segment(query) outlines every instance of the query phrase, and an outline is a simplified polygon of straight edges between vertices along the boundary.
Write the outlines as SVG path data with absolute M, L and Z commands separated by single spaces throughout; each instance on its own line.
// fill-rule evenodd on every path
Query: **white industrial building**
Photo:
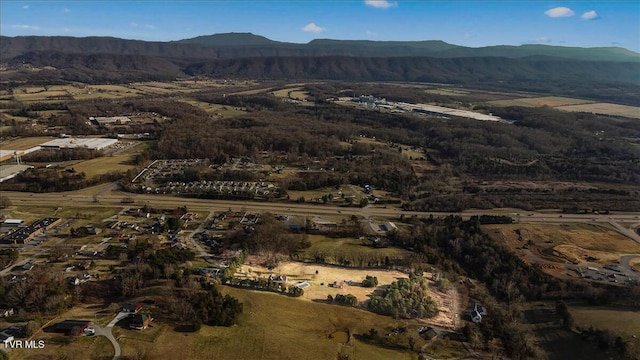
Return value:
M 22 172 L 28 169 L 33 168 L 33 166 L 16 164 L 9 165 L 0 165 L 0 183 L 13 178 Z
M 54 140 L 41 144 L 41 147 L 45 149 L 48 148 L 60 149 L 71 148 L 86 148 L 96 150 L 100 150 L 115 144 L 119 140 L 108 138 L 59 138 Z
M 113 117 L 89 117 L 89 120 L 95 122 L 100 125 L 118 125 L 125 124 L 131 122 L 131 118 L 124 116 L 117 116 Z

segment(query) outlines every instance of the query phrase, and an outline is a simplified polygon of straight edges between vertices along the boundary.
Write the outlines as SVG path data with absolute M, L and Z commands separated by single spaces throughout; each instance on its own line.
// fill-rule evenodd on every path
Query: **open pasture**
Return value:
M 455 89 L 443 88 L 440 88 L 436 89 L 429 89 L 425 90 L 426 93 L 440 95 L 456 96 L 465 95 L 469 93 L 468 91 L 461 90 Z
M 549 96 L 544 97 L 528 97 L 512 99 L 490 101 L 489 104 L 499 106 L 512 106 L 535 107 L 541 107 L 545 106 L 552 107 L 593 103 L 592 101 L 580 99 L 563 97 Z
M 50 137 L 28 137 L 24 138 L 20 138 L 6 141 L 3 141 L 2 146 L 3 149 L 18 150 L 26 150 L 33 147 L 52 140 L 56 138 Z
M 624 336 L 627 341 L 632 335 L 640 336 L 640 311 L 631 309 L 623 309 L 612 307 L 608 307 L 570 306 L 569 309 L 574 318 L 576 325 L 585 328 L 593 327 L 603 329 L 609 329 Z
M 73 168 L 77 172 L 84 172 L 88 178 L 90 178 L 108 173 L 108 172 L 121 171 L 127 171 L 136 167 L 133 162 L 135 155 L 123 153 L 111 156 L 107 156 L 83 161 L 73 162 L 67 165 L 66 168 Z
M 152 325 L 164 327 L 158 337 L 152 341 L 126 337 L 122 343 L 123 356 L 132 356 L 139 353 L 141 348 L 149 358 L 220 359 L 272 359 L 276 360 L 299 359 L 336 359 L 338 354 L 348 354 L 352 360 L 378 360 L 411 359 L 417 356 L 407 351 L 391 350 L 360 342 L 354 338 L 353 334 L 364 333 L 373 327 L 379 328 L 390 328 L 401 326 L 413 329 L 420 325 L 417 321 L 397 320 L 354 308 L 310 302 L 270 293 L 223 287 L 223 293 L 236 297 L 243 303 L 243 313 L 240 317 L 238 325 L 230 327 L 215 327 L 203 326 L 199 332 L 193 333 L 176 332 L 171 326 L 159 323 Z M 332 332 L 349 330 L 352 335 L 350 343 L 343 345 L 328 337 Z M 422 346 L 425 342 L 416 335 L 416 346 Z
M 184 102 L 203 110 L 209 114 L 214 115 L 218 115 L 226 118 L 231 117 L 238 116 L 246 113 L 246 111 L 236 107 L 218 104 L 214 104 L 206 102 L 200 101 L 190 98 L 180 99 L 178 101 Z
M 585 104 L 576 105 L 556 106 L 555 108 L 562 111 L 581 112 L 593 113 L 598 114 L 614 116 L 620 116 L 640 119 L 640 107 L 629 106 L 609 103 L 589 103 Z
M 383 260 L 387 256 L 391 259 L 401 258 L 412 253 L 399 248 L 390 247 L 384 248 L 374 248 L 367 245 L 367 240 L 363 240 L 352 238 L 330 238 L 323 235 L 309 235 L 309 239 L 311 246 L 300 253 L 301 259 L 312 261 L 315 256 L 323 256 L 327 262 L 337 262 L 337 257 L 349 256 L 354 254 L 359 256 L 370 257 L 374 262 L 380 258 Z

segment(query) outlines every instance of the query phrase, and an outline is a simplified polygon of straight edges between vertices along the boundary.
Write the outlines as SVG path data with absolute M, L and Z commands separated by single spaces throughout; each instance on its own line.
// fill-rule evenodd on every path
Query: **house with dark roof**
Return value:
M 136 313 L 141 310 L 142 306 L 143 305 L 130 303 L 125 305 L 124 305 L 121 310 L 122 312 L 135 313 Z
M 90 321 L 86 320 L 65 320 L 65 321 L 55 324 L 53 328 L 53 332 L 63 333 L 67 335 L 71 334 L 76 333 L 80 334 L 81 333 L 90 326 Z
M 439 335 L 437 331 L 434 328 L 430 327 L 422 327 L 418 329 L 418 331 L 422 338 L 426 340 L 431 340 L 435 338 Z
M 2 308 L 4 309 L 0 309 L 0 318 L 3 317 L 9 317 L 13 315 L 14 313 L 14 309 L 12 308 Z
M 472 322 L 477 323 L 475 324 L 481 323 L 482 319 L 482 317 L 477 310 L 473 310 L 471 314 L 471 318 Z
M 5 349 L 8 348 L 8 344 L 13 341 L 14 341 L 14 336 L 10 334 L 8 334 L 4 332 L 0 332 L 0 343 L 1 341 Z
M 131 318 L 129 326 L 131 329 L 142 330 L 146 329 L 149 325 L 153 319 L 150 315 L 140 314 L 136 314 Z

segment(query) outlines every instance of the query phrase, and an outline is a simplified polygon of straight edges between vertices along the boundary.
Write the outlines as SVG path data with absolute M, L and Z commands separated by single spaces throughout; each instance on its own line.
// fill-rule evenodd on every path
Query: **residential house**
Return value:
M 141 310 L 142 306 L 143 305 L 137 304 L 132 304 L 130 303 L 123 306 L 121 311 L 123 312 L 132 313 L 136 313 Z
M 482 322 L 482 316 L 478 310 L 476 305 L 471 313 L 471 319 L 474 323 L 478 324 Z
M 143 330 L 147 328 L 153 319 L 150 315 L 140 314 L 136 314 L 131 318 L 129 327 L 132 329 L 141 330 Z
M 75 333 L 80 334 L 84 332 L 90 325 L 90 321 L 86 320 L 65 320 L 65 321 L 55 324 L 53 329 L 55 332 L 62 333 L 69 335 Z
M 288 279 L 286 275 L 272 275 L 274 274 L 270 275 L 269 276 L 268 280 L 271 282 L 286 284 L 288 281 Z
M 435 338 L 439 335 L 437 331 L 434 328 L 430 327 L 422 327 L 418 329 L 418 331 L 422 338 L 426 340 L 431 340 Z
M 485 308 L 481 305 L 477 303 L 476 303 L 474 307 L 474 310 L 478 312 L 481 316 L 486 316 L 487 314 L 487 312 Z
M 0 309 L 0 317 L 9 317 L 13 315 L 14 313 L 14 309 L 12 308 L 2 308 L 4 309 Z

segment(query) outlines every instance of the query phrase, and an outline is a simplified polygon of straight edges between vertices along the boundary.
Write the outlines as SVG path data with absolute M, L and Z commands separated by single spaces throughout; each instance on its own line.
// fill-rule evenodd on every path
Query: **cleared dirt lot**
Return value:
M 622 254 L 640 254 L 640 244 L 635 242 L 616 232 L 602 227 L 590 224 L 511 224 L 509 225 L 484 225 L 485 230 L 495 239 L 503 242 L 518 254 L 524 256 L 531 253 L 546 260 L 561 263 L 569 262 L 586 263 L 589 256 L 597 259 L 588 262 L 598 264 L 602 266 L 618 260 Z M 519 240 L 518 230 L 522 239 Z
M 271 270 L 259 265 L 249 265 L 245 263 L 239 270 L 239 276 L 254 277 L 266 277 L 270 274 L 287 275 L 290 285 L 305 281 L 312 285 L 305 289 L 302 299 L 310 301 L 325 301 L 328 295 L 334 297 L 338 294 L 351 294 L 357 297 L 359 302 L 367 301 L 374 292 L 379 293 L 386 286 L 402 278 L 408 278 L 408 274 L 395 270 L 369 269 L 353 269 L 334 266 L 293 262 L 283 262 L 276 269 Z M 435 317 L 427 320 L 431 324 L 436 324 L 441 327 L 450 328 L 454 326 L 459 308 L 458 293 L 452 290 L 446 293 L 436 289 L 433 282 L 429 280 L 431 291 L 429 295 L 437 302 L 440 313 Z M 377 288 L 366 288 L 361 286 L 361 281 L 368 275 L 377 277 L 379 285 Z M 328 286 L 337 282 L 344 284 L 342 288 Z M 258 259 L 249 257 L 252 264 L 258 263 Z M 432 273 L 423 274 L 427 279 L 431 279 Z

